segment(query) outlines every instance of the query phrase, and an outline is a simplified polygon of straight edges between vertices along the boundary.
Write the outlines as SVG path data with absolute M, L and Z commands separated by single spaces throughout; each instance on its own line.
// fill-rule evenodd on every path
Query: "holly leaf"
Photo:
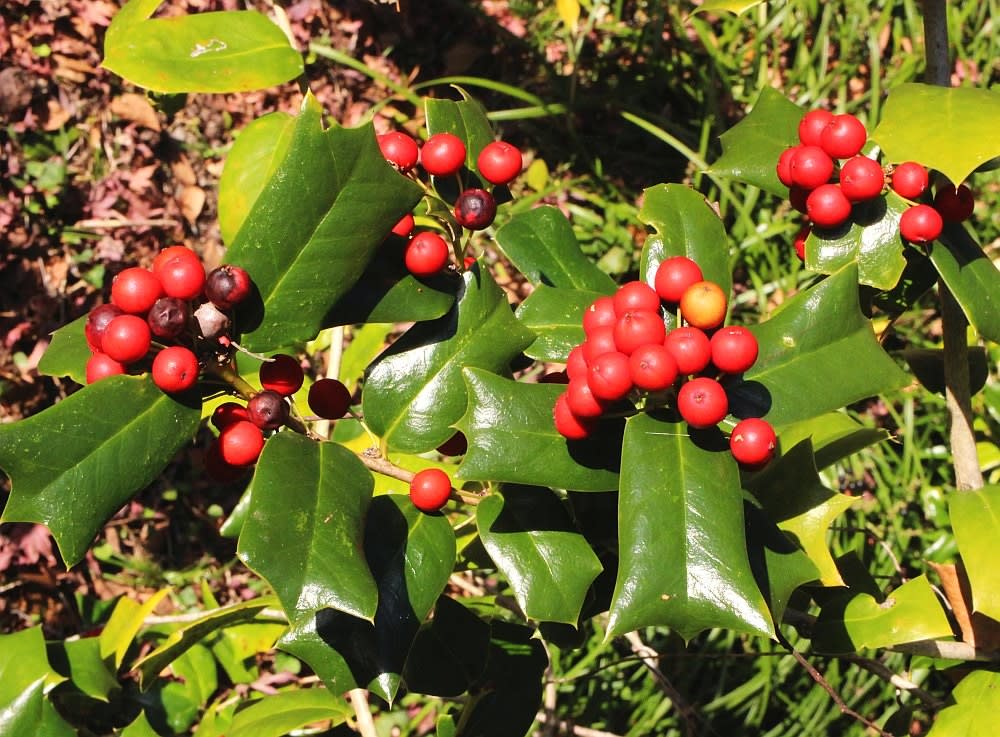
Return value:
M 357 554 L 361 546 L 364 521 L 370 504 L 373 485 L 372 475 L 352 453 L 336 443 L 318 443 L 297 433 L 285 432 L 276 434 L 268 440 L 257 464 L 248 514 L 240 535 L 237 552 L 243 562 L 270 582 L 290 620 L 296 623 L 319 609 L 329 607 L 369 620 L 374 616 L 378 596 L 374 580 L 365 563 Z
M 393 226 L 422 196 L 418 186 L 396 172 L 382 157 L 371 123 L 355 130 L 337 127 L 324 131 L 321 124 L 322 108 L 309 93 L 290 133 L 287 152 L 257 196 L 227 254 L 227 261 L 248 270 L 257 292 L 237 310 L 237 322 L 243 333 L 243 346 L 262 353 L 312 338 L 327 324 L 328 311 L 354 286 Z
M 102 526 L 136 492 L 151 483 L 174 456 L 193 437 L 200 420 L 200 402 L 185 395 L 169 396 L 156 387 L 148 376 L 112 376 L 82 389 L 41 413 L 16 423 L 0 425 L 0 466 L 13 482 L 10 496 L 0 522 L 37 522 L 48 526 L 68 567 L 77 564 Z M 53 447 L 58 438 L 58 451 Z
M 740 417 L 765 417 L 776 426 L 814 417 L 864 398 L 899 388 L 910 383 L 910 376 L 898 367 L 876 341 L 871 324 L 860 311 L 857 290 L 857 266 L 850 265 L 789 300 L 776 315 L 766 322 L 751 328 L 760 347 L 757 363 L 738 380 L 730 380 L 727 384 L 731 412 Z
M 119 599 L 98 639 L 100 657 L 111 665 L 115 671 L 121 667 L 128 650 L 147 617 L 152 614 L 161 601 L 171 592 L 166 588 L 158 591 L 141 603 L 126 597 Z
M 1000 575 L 995 564 L 996 543 L 1000 529 L 1000 486 L 993 485 L 976 490 L 964 490 L 951 493 L 949 501 L 949 515 L 962 558 L 969 577 L 974 611 L 979 612 L 993 619 L 1000 619 Z
M 490 626 L 467 607 L 448 596 L 441 595 L 435 606 L 433 619 L 421 628 L 408 654 L 403 673 L 403 679 L 409 691 L 422 694 L 449 697 L 460 697 L 480 677 L 486 666 L 490 640 Z
M 332 727 L 343 723 L 355 712 L 340 698 L 324 688 L 309 688 L 288 690 L 270 695 L 237 712 L 226 735 L 230 737 L 280 737 L 314 722 L 329 722 Z
M 951 692 L 951 698 L 956 702 L 939 712 L 927 737 L 967 737 L 989 734 L 994 727 L 997 712 L 1000 708 L 1000 674 L 984 670 L 971 670 Z
M 36 737 L 40 735 L 56 737 L 73 737 L 76 733 L 57 713 L 51 701 L 45 697 L 44 692 L 48 684 L 64 680 L 53 672 L 48 660 L 44 638 L 41 627 L 34 627 L 16 633 L 0 635 L 0 734 L 11 737 Z
M 751 568 L 758 586 L 768 603 L 772 621 L 781 622 L 789 600 L 794 592 L 803 584 L 817 580 L 820 574 L 817 567 L 794 541 L 782 532 L 764 511 L 746 501 L 744 506 L 748 552 Z
M 255 119 L 242 129 L 226 157 L 224 168 L 219 181 L 218 200 L 218 217 L 221 235 L 224 243 L 232 243 L 257 198 L 287 154 L 296 120 L 294 116 L 284 112 L 274 112 Z
M 566 509 L 548 488 L 508 485 L 501 492 L 484 498 L 476 508 L 477 525 L 482 543 L 504 578 L 510 583 L 519 606 L 529 619 L 576 625 L 588 589 L 603 567 L 587 541 L 575 527 Z
M 147 0 L 132 0 L 111 22 L 105 38 L 103 67 L 139 86 L 165 93 L 206 92 L 211 93 L 248 91 L 281 84 L 304 73 L 302 57 L 290 44 L 283 32 L 264 15 L 255 11 L 225 11 L 149 19 L 160 3 Z
M 86 385 L 86 365 L 92 353 L 86 340 L 85 331 L 87 316 L 85 315 L 54 331 L 51 342 L 39 361 L 38 366 L 39 373 L 50 376 L 67 376 L 80 385 Z
M 777 177 L 776 166 L 781 153 L 787 148 L 798 144 L 798 126 L 804 111 L 772 87 L 765 87 L 748 115 L 720 137 L 723 153 L 709 168 L 710 173 L 733 178 L 758 187 L 781 198 L 788 198 L 788 189 Z
M 907 348 L 900 351 L 901 355 L 919 382 L 929 391 L 944 395 L 946 391 L 944 363 L 945 365 L 945 353 L 943 349 Z M 969 346 L 967 356 L 969 376 L 969 393 L 975 395 L 985 386 L 990 370 L 990 358 L 985 346 Z
M 466 369 L 463 373 L 469 398 L 466 414 L 455 424 L 467 437 L 468 448 L 456 476 L 462 479 L 543 485 L 581 491 L 606 491 L 618 488 L 618 471 L 620 464 L 621 422 L 604 421 L 589 439 L 569 442 L 555 431 L 552 408 L 563 388 L 556 385 L 518 382 L 475 369 Z
M 371 622 L 331 609 L 320 609 L 311 617 L 293 625 L 277 646 L 306 661 L 332 692 L 341 693 L 357 686 L 370 689 L 390 703 L 394 700 L 407 654 L 420 625 L 443 590 L 453 569 L 456 554 L 454 534 L 445 516 L 420 513 L 404 495 L 390 494 L 373 499 L 366 523 L 364 552 L 378 587 L 378 608 Z
M 780 446 L 784 449 L 794 448 L 803 440 L 810 439 L 813 449 L 816 469 L 822 469 L 871 445 L 892 437 L 886 429 L 866 427 L 843 412 L 832 412 L 777 428 Z
M 744 505 L 737 466 L 728 450 L 728 445 L 719 431 L 689 431 L 689 426 L 643 412 L 627 419 L 623 446 L 618 526 L 619 532 L 619 569 L 609 616 L 608 637 L 648 626 L 669 626 L 687 641 L 702 630 L 717 627 L 774 637 L 774 625 L 749 563 L 744 523 Z
M 613 294 L 616 288 L 612 279 L 598 268 L 581 250 L 570 223 L 557 207 L 542 206 L 517 214 L 496 231 L 496 240 L 504 254 L 532 284 L 596 292 L 600 294 Z
M 917 161 L 928 168 L 940 171 L 955 184 L 961 183 L 979 166 L 1000 155 L 1000 143 L 995 134 L 996 119 L 1000 114 L 1000 94 L 993 90 L 964 87 L 951 88 L 917 83 L 907 83 L 891 89 L 883 109 L 880 123 L 870 136 L 880 146 L 888 162 Z M 922 125 L 912 125 L 917 118 Z
M 764 509 L 777 526 L 802 548 L 819 571 L 819 580 L 825 586 L 845 585 L 827 544 L 827 532 L 833 521 L 850 507 L 857 499 L 831 491 L 822 484 L 817 471 L 811 442 L 807 439 L 797 444 L 748 480 L 747 487 L 760 502 Z
M 852 263 L 857 264 L 859 282 L 883 290 L 891 290 L 899 282 L 907 263 L 903 255 L 904 247 L 899 232 L 899 219 L 910 205 L 891 190 L 886 196 L 854 205 L 849 223 L 834 230 L 813 229 L 806 241 L 805 268 L 821 273 L 831 274 Z
M 489 274 L 476 267 L 465 272 L 456 304 L 450 312 L 438 320 L 417 324 L 372 363 L 368 371 L 363 394 L 364 415 L 370 428 L 396 451 L 421 452 L 433 449 L 453 435 L 452 425 L 464 414 L 467 401 L 466 390 L 461 378 L 462 368 L 473 367 L 497 373 L 506 372 L 512 359 L 531 343 L 533 335 L 515 319 L 503 292 Z
M 931 244 L 930 258 L 942 280 L 955 297 L 970 323 L 987 340 L 1000 342 L 1000 271 L 961 224 L 948 224 L 939 240 Z
M 598 292 L 564 288 L 554 288 L 541 283 L 516 310 L 516 317 L 537 337 L 524 351 L 529 357 L 543 361 L 565 362 L 571 349 L 584 341 L 585 337 L 582 326 L 582 319 L 586 308 L 602 295 Z
M 812 642 L 818 652 L 856 652 L 864 648 L 888 647 L 904 643 L 952 636 L 952 630 L 943 609 L 926 577 L 922 575 L 900 586 L 880 602 L 867 593 L 846 594 L 835 598 L 822 607 L 814 628 Z

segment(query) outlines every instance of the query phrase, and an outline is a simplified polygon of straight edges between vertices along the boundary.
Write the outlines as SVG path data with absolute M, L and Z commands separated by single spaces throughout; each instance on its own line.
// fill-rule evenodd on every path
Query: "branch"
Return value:
M 658 666 L 659 653 L 644 643 L 638 632 L 634 631 L 624 635 L 632 650 L 639 658 L 653 676 L 655 682 L 671 702 L 685 723 L 685 732 L 689 735 L 698 735 L 697 724 L 700 719 L 698 714 L 669 681 Z
M 540 722 L 546 726 L 546 730 L 550 729 L 554 730 L 552 734 L 570 734 L 576 737 L 619 737 L 618 735 L 608 732 L 577 725 L 570 721 L 558 719 L 554 717 L 550 717 L 544 712 L 539 712 L 536 716 L 536 720 Z
M 378 737 L 370 709 L 368 698 L 368 692 L 364 689 L 356 688 L 348 691 L 348 697 L 355 712 L 356 718 L 356 729 L 362 737 Z
M 848 662 L 853 663 L 884 680 L 898 689 L 911 694 L 922 702 L 929 708 L 935 711 L 942 709 L 945 705 L 943 701 L 934 696 L 910 680 L 894 672 L 882 663 L 876 660 L 861 657 L 851 656 L 844 659 Z

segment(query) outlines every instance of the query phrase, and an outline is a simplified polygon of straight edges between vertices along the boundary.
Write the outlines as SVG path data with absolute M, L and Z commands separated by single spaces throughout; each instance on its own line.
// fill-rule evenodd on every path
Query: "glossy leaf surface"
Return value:
M 420 199 L 420 189 L 398 173 L 382 158 L 371 124 L 357 129 L 335 128 L 324 131 L 321 124 L 322 110 L 313 96 L 307 95 L 290 135 L 287 153 L 257 196 L 227 254 L 227 260 L 249 271 L 257 291 L 237 314 L 243 346 L 256 351 L 275 350 L 301 340 L 312 339 L 328 322 L 327 312 L 352 288 L 393 226 Z
M 552 411 L 556 398 L 565 388 L 555 385 L 517 382 L 479 370 L 468 369 L 463 372 L 469 395 L 469 409 L 457 424 L 468 440 L 468 449 L 457 474 L 461 479 L 544 485 L 581 491 L 605 491 L 617 489 L 621 442 L 621 422 L 612 421 L 602 422 L 597 432 L 584 441 L 568 441 L 555 430 Z
M 149 19 L 160 2 L 133 0 L 129 7 L 116 15 L 108 29 L 105 40 L 103 66 L 136 85 L 164 93 L 203 92 L 211 93 L 247 91 L 280 84 L 296 77 L 303 72 L 302 58 L 290 45 L 283 32 L 263 14 L 253 11 L 228 11 Z
M 0 733 L 7 737 L 37 737 L 42 734 L 54 737 L 71 737 L 76 734 L 56 712 L 52 704 L 43 694 L 48 682 L 63 680 L 52 672 L 46 653 L 45 643 L 41 627 L 35 627 L 11 634 L 0 635 Z
M 68 567 L 78 562 L 103 524 L 136 492 L 154 480 L 181 447 L 191 441 L 200 419 L 200 406 L 163 393 L 148 377 L 112 376 L 78 391 L 44 412 L 21 421 L 0 426 L 0 465 L 12 480 L 11 494 L 0 520 L 38 522 L 48 526 Z M 52 441 L 59 436 L 59 453 L 53 452 Z
M 296 433 L 282 431 L 269 439 L 258 462 L 254 478 L 250 509 L 239 539 L 238 554 L 245 564 L 270 581 L 291 621 L 299 621 L 321 608 L 331 607 L 369 621 L 374 616 L 378 597 L 375 582 L 364 560 L 359 556 L 366 514 L 371 500 L 373 481 L 371 474 L 352 453 L 336 443 L 319 443 Z
M 744 508 L 745 514 L 747 543 L 751 568 L 758 586 L 767 601 L 773 622 L 781 622 L 790 597 L 801 585 L 819 579 L 819 570 L 798 545 L 780 530 L 766 512 L 746 501 Z
M 975 670 L 967 674 L 951 692 L 951 698 L 956 702 L 940 711 L 931 729 L 928 733 L 928 737 L 972 737 L 989 734 L 994 730 L 997 714 L 1000 710 L 1000 674 L 984 670 Z
M 994 619 L 1000 619 L 1000 575 L 996 563 L 996 547 L 1000 532 L 1000 486 L 987 486 L 981 489 L 953 492 L 949 499 L 949 514 L 955 535 L 970 582 L 974 610 Z
M 726 387 L 730 398 L 730 411 L 739 416 L 765 417 L 773 425 L 781 425 L 817 416 L 867 397 L 900 388 L 911 380 L 879 346 L 869 322 L 859 310 L 856 267 L 851 265 L 793 297 L 771 320 L 751 328 L 760 346 L 757 363 L 743 375 L 743 382 L 733 381 Z
M 118 602 L 98 639 L 100 657 L 112 664 L 114 670 L 120 668 L 128 650 L 147 617 L 151 615 L 160 602 L 170 593 L 170 589 L 160 589 L 143 603 L 123 596 Z
M 230 729 L 226 734 L 230 737 L 280 737 L 311 723 L 329 720 L 332 726 L 342 724 L 354 711 L 340 698 L 323 688 L 289 690 L 268 696 L 237 713 L 233 719 Z
M 517 214 L 496 231 L 496 240 L 503 252 L 532 284 L 610 294 L 615 291 L 615 284 L 608 275 L 598 269 L 590 259 L 581 251 L 577 239 L 569 222 L 559 209 L 553 206 L 542 206 Z
M 881 122 L 870 136 L 881 146 L 888 162 L 918 161 L 925 166 L 942 172 L 956 185 L 964 181 L 975 168 L 1000 154 L 1000 142 L 996 135 L 996 121 L 1000 113 L 1000 92 L 961 86 L 952 88 L 909 82 L 892 89 L 882 110 Z M 922 125 L 912 125 L 917 118 Z
M 1000 270 L 990 259 L 961 225 L 947 225 L 939 241 L 932 242 L 930 257 L 941 278 L 955 297 L 969 321 L 985 339 L 1000 343 Z
M 583 315 L 587 307 L 602 295 L 598 292 L 552 287 L 540 284 L 516 310 L 516 317 L 537 337 L 524 351 L 529 357 L 544 361 L 565 362 L 570 351 L 585 339 L 582 324 Z
M 465 693 L 482 674 L 486 666 L 490 640 L 490 626 L 467 607 L 448 596 L 441 595 L 435 605 L 433 619 L 421 628 L 408 654 L 403 674 L 403 678 L 408 690 L 422 694 L 457 697 Z
M 49 654 L 56 669 L 60 670 L 59 657 L 65 658 L 66 669 L 65 674 L 77 689 L 93 699 L 107 703 L 112 692 L 120 689 L 115 669 L 101 658 L 99 640 L 93 636 L 74 640 L 63 640 L 53 644 Z
M 476 268 L 463 273 L 463 285 L 454 308 L 440 319 L 415 325 L 376 360 L 369 369 L 363 395 L 364 414 L 369 427 L 396 451 L 421 452 L 433 449 L 449 438 L 455 431 L 450 427 L 465 413 L 467 398 L 461 374 L 464 367 L 475 367 L 495 373 L 507 372 L 510 361 L 532 342 L 533 336 L 513 315 L 505 294 L 487 273 Z
M 751 571 L 745 535 L 743 500 L 737 467 L 720 432 L 712 431 L 689 433 L 689 426 L 644 413 L 628 418 L 623 448 L 619 512 L 619 569 L 610 611 L 608 635 L 622 634 L 646 626 L 669 626 L 687 641 L 703 629 L 721 627 L 773 637 L 774 627 L 765 601 Z
M 816 468 L 822 469 L 835 462 L 880 441 L 886 440 L 891 436 L 887 430 L 867 427 L 843 412 L 831 412 L 778 428 L 779 443 L 781 448 L 786 451 L 795 447 L 802 441 L 807 439 L 811 440 Z
M 85 332 L 87 316 L 85 315 L 52 332 L 51 342 L 37 365 L 40 374 L 52 376 L 67 376 L 80 385 L 86 385 L 86 364 L 92 354 L 86 341 Z
M 476 508 L 476 517 L 481 541 L 503 577 L 510 583 L 519 606 L 529 619 L 576 625 L 588 589 L 603 567 L 588 542 L 574 525 L 566 509 L 548 488 L 507 485 L 501 492 L 484 498 Z

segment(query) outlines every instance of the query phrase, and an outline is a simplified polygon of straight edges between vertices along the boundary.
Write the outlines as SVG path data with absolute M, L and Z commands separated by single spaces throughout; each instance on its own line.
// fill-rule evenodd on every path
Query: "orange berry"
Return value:
M 719 285 L 710 281 L 702 281 L 694 284 L 687 289 L 682 296 L 680 303 L 681 315 L 689 325 L 704 330 L 712 329 L 721 325 L 725 317 L 727 306 L 727 297 Z

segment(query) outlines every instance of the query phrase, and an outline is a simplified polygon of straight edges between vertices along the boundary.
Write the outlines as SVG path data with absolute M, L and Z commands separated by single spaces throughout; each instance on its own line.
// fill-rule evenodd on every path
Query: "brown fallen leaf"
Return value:
M 174 177 L 180 184 L 187 186 L 192 186 L 197 184 L 197 178 L 193 168 L 185 156 L 181 155 L 179 158 L 171 163 L 171 170 Z
M 183 217 L 187 220 L 189 224 L 194 225 L 205 204 L 206 198 L 206 193 L 202 188 L 192 185 L 183 188 L 178 199 Z
M 154 131 L 161 131 L 159 118 L 154 108 L 144 95 L 136 93 L 125 93 L 113 99 L 109 107 L 113 114 L 123 119 Z
M 1000 622 L 977 612 L 972 611 L 971 585 L 961 559 L 958 564 L 930 564 L 940 578 L 944 594 L 952 608 L 952 612 L 959 626 L 963 641 L 985 653 L 1000 652 Z
M 63 127 L 70 118 L 71 114 L 61 106 L 57 100 L 50 98 L 47 102 L 47 106 L 48 112 L 43 127 L 45 131 L 50 132 L 58 130 Z

